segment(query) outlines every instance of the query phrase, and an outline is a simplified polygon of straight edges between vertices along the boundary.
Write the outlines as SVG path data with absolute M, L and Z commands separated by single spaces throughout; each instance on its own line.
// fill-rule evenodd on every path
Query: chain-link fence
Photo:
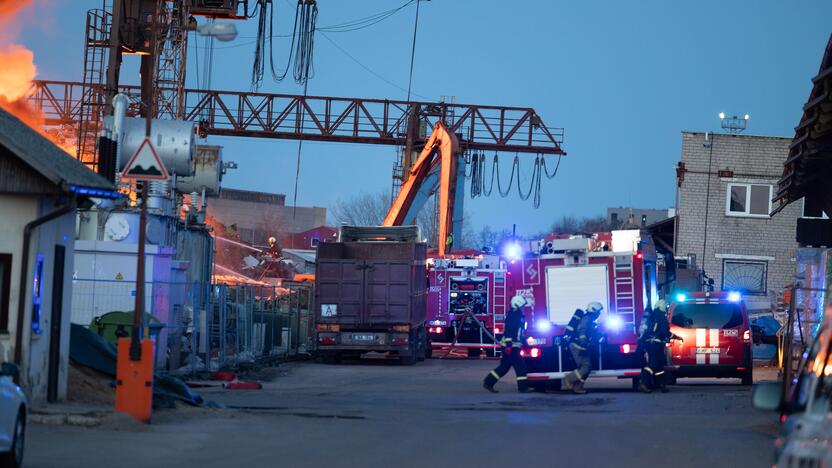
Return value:
M 265 286 L 157 282 L 145 284 L 144 329 L 156 342 L 156 365 L 158 370 L 179 371 L 213 370 L 245 361 L 249 362 L 267 358 L 286 358 L 309 353 L 313 345 L 311 306 L 313 298 L 312 285 L 286 282 L 281 287 Z M 130 281 L 74 279 L 73 286 L 72 322 L 89 327 L 109 341 L 114 342 L 121 336 L 129 336 L 132 326 L 135 297 L 135 283 Z

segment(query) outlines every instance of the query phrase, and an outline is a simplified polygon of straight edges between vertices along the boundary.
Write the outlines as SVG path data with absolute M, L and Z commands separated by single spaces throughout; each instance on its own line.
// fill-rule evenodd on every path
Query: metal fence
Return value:
M 311 284 L 285 283 L 281 287 L 263 286 L 160 282 L 146 282 L 145 319 L 145 330 L 156 342 L 156 366 L 158 370 L 177 371 L 214 370 L 241 362 L 270 358 L 286 358 L 310 353 L 313 343 L 311 308 L 313 293 Z M 75 279 L 73 285 L 72 322 L 90 327 L 105 336 L 127 336 L 131 326 L 124 323 L 125 314 L 109 314 L 113 312 L 133 313 L 135 297 L 135 283 L 130 281 Z

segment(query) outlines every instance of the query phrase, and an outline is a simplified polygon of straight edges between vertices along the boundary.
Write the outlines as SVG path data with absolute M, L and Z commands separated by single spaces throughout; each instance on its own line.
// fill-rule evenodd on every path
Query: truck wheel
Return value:
M 470 358 L 475 357 L 479 357 L 482 351 L 478 348 L 469 348 L 467 351 L 469 359 Z
M 332 364 L 338 364 L 340 361 L 340 355 L 336 352 L 329 351 L 321 353 L 322 361 L 324 364 L 334 365 Z
M 639 386 L 640 380 L 638 377 L 634 377 L 636 378 L 632 378 L 632 390 L 637 391 L 639 390 Z
M 676 385 L 677 383 L 677 376 L 675 373 L 671 372 L 667 372 L 667 384 L 670 385 Z
M 415 339 L 414 340 L 411 334 L 411 339 L 408 348 L 407 355 L 400 355 L 399 360 L 400 364 L 405 365 L 414 365 L 417 359 L 418 347 L 419 347 Z
M 753 371 L 751 370 L 747 370 L 742 374 L 741 379 L 741 385 L 745 386 L 749 386 L 753 384 Z
M 417 331 L 417 345 L 416 360 L 420 362 L 424 361 L 427 356 L 429 343 L 425 331 L 424 327 L 420 327 Z

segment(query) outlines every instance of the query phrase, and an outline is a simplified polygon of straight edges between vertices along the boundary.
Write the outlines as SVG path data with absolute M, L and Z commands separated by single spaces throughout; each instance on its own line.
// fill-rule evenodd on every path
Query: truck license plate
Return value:
M 696 349 L 696 353 L 699 354 L 720 354 L 720 348 L 718 347 L 697 347 Z
M 376 336 L 374 335 L 353 335 L 353 339 L 357 341 L 374 341 L 376 340 Z

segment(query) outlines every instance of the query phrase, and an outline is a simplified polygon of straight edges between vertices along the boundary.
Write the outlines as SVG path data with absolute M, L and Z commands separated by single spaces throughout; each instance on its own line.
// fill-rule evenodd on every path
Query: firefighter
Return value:
M 503 339 L 501 339 L 502 353 L 500 364 L 485 377 L 482 387 L 493 393 L 498 393 L 494 386 L 498 380 L 502 377 L 513 367 L 515 372 L 519 392 L 524 393 L 529 391 L 526 373 L 527 375 L 526 365 L 520 353 L 524 341 L 525 319 L 522 309 L 527 303 L 525 298 L 518 295 L 511 299 L 511 307 L 505 319 Z
M 590 347 L 596 340 L 596 321 L 603 309 L 602 305 L 597 302 L 592 302 L 587 305 L 586 311 L 576 310 L 569 324 L 578 323 L 571 332 L 568 327 L 564 339 L 569 345 L 569 349 L 577 368 L 563 380 L 563 386 L 565 390 L 571 390 L 577 394 L 585 394 L 584 384 L 590 373 L 591 368 Z
M 659 388 L 662 393 L 667 393 L 665 366 L 666 362 L 666 345 L 672 337 L 666 315 L 668 307 L 666 301 L 662 299 L 656 302 L 655 307 L 652 311 L 646 310 L 640 329 L 639 345 L 641 354 L 645 357 L 645 363 L 640 376 L 639 390 L 645 393 L 651 393 L 653 389 Z

